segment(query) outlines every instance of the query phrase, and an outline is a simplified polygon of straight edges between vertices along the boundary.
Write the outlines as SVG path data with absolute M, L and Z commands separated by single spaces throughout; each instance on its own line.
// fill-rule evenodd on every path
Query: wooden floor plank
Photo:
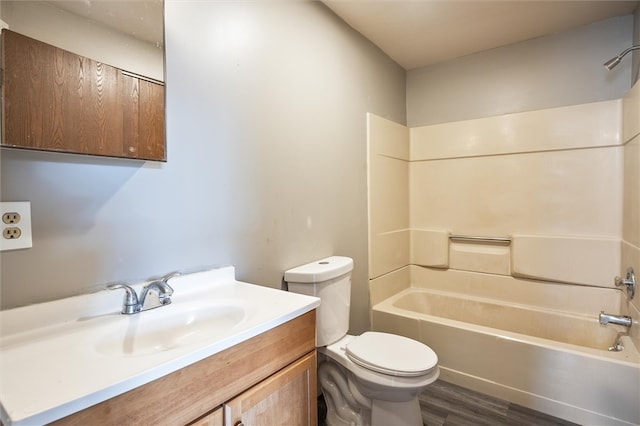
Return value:
M 573 423 L 490 396 L 439 380 L 430 385 L 419 396 L 422 418 L 424 426 L 579 426 Z M 318 400 L 319 412 L 318 426 L 326 426 L 325 420 L 326 406 L 321 395 Z
M 511 423 L 524 426 L 559 426 L 557 425 L 568 426 L 575 425 L 577 424 L 561 419 L 533 410 L 529 408 L 520 406 L 516 404 L 510 404 L 509 410 L 507 416 Z
M 493 426 L 577 426 L 576 424 L 524 407 L 439 380 L 429 386 L 419 397 L 424 425 L 429 426 L 465 426 L 469 425 L 478 426 L 482 425 Z

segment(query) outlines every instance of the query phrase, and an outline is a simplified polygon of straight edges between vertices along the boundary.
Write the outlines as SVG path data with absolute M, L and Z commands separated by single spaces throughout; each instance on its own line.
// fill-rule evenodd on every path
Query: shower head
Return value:
M 621 56 L 618 56 L 611 59 L 604 63 L 604 67 L 608 70 L 612 70 L 613 68 L 619 64 L 622 58 Z
M 631 47 L 626 49 L 621 53 L 617 56 L 611 59 L 604 63 L 604 67 L 608 70 L 611 70 L 620 63 L 623 57 L 628 53 L 633 50 L 640 49 L 640 45 L 635 45 Z

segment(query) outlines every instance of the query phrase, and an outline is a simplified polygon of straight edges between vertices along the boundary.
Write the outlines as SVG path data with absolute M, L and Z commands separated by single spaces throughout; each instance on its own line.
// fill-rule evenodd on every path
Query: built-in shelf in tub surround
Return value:
M 173 278 L 169 281 L 174 290 L 172 304 L 134 315 L 121 315 L 123 293 L 119 291 L 104 291 L 0 312 L 2 331 L 0 338 L 0 357 L 2 361 L 2 374 L 0 378 L 0 419 L 5 426 L 49 423 L 126 392 L 221 352 L 299 317 L 319 306 L 319 299 L 236 281 L 234 267 L 226 267 Z M 127 341 L 125 336 L 136 330 L 137 324 L 149 327 L 159 323 L 171 333 L 171 320 L 181 318 L 183 311 L 197 320 L 206 321 L 217 315 L 229 323 L 208 334 L 204 327 L 195 331 L 198 337 L 181 335 L 172 340 L 160 336 L 161 344 L 154 347 L 153 340 L 136 348 L 137 340 Z M 162 327 L 157 335 L 162 336 Z
M 604 287 L 613 285 L 613 278 L 621 271 L 620 249 L 621 241 L 617 238 L 603 238 L 576 236 L 526 235 L 514 235 L 511 255 L 513 276 Z

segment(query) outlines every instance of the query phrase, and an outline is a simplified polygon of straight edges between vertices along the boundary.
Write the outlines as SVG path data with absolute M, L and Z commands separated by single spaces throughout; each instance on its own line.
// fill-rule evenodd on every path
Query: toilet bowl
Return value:
M 427 346 L 415 340 L 393 334 L 374 332 L 366 332 L 359 336 L 347 335 L 349 315 L 352 259 L 346 257 L 334 256 L 294 268 L 284 273 L 289 291 L 320 297 L 321 303 L 317 313 L 317 344 L 319 356 L 318 380 L 327 404 L 327 425 L 418 426 L 423 424 L 418 399 L 418 394 L 439 377 L 437 354 Z
M 360 336 L 347 335 L 335 343 L 317 350 L 325 360 L 320 364 L 318 379 L 329 407 L 327 425 L 345 425 L 360 415 L 360 421 L 354 423 L 366 425 L 422 425 L 422 418 L 419 405 L 418 394 L 439 377 L 439 371 L 436 354 L 429 348 L 416 341 L 399 336 L 385 333 L 367 332 Z M 337 364 L 342 376 L 337 378 L 335 373 L 324 366 L 323 363 Z M 329 393 L 332 386 L 343 390 L 339 395 L 334 392 Z M 346 385 L 339 386 L 339 380 L 345 380 Z

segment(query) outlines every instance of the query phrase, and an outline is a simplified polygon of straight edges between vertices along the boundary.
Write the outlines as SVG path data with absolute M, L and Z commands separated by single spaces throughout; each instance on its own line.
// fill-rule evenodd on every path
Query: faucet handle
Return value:
M 636 287 L 636 281 L 634 271 L 632 267 L 628 267 L 626 273 L 626 277 L 624 278 L 619 277 L 615 276 L 614 282 L 616 287 L 621 286 L 627 286 L 627 292 L 629 299 L 633 299 L 635 293 Z
M 115 283 L 107 286 L 107 289 L 111 290 L 120 289 L 124 289 L 125 293 L 123 302 L 122 313 L 127 315 L 135 313 L 139 310 L 138 298 L 135 290 L 128 285 L 123 283 Z
M 160 279 L 166 283 L 168 280 L 178 276 L 181 276 L 182 274 L 182 273 L 178 271 L 175 271 L 168 274 Z
M 174 272 L 170 273 L 161 278 L 161 281 L 165 283 L 164 284 L 166 288 L 165 292 L 167 296 L 171 296 L 174 292 L 173 288 L 169 285 L 167 281 L 174 277 L 181 276 L 181 272 L 177 271 Z

